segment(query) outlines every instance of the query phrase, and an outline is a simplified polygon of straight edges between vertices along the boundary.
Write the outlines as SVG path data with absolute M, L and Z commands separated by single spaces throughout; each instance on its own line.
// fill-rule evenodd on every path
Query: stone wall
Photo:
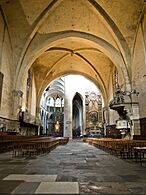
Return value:
M 14 78 L 15 73 L 14 75 L 15 68 L 12 63 L 13 63 L 12 50 L 11 44 L 7 27 L 2 15 L 1 10 L 0 11 L 0 72 L 4 75 L 3 79 L 2 88 L 1 100 L 0 111 L 0 115 L 1 117 L 10 118 L 12 117 L 12 109 L 13 107 L 12 94 Z
M 20 122 L 16 120 L 12 120 L 4 118 L 1 118 L 0 116 L 0 132 L 17 132 L 18 134 L 20 127 Z
M 144 39 L 143 28 L 141 24 L 140 26 L 137 34 L 137 38 L 135 44 L 134 55 L 132 69 L 132 79 L 133 89 L 135 89 L 139 92 L 138 99 L 139 104 L 140 118 L 142 118 L 146 117 L 146 82 L 146 61 L 145 50 Z

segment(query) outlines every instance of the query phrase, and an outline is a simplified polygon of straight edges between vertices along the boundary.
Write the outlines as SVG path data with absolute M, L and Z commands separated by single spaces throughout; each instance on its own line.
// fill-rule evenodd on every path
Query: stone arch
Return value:
M 116 25 L 110 17 L 102 7 L 96 1 L 92 0 L 88 0 L 88 3 L 93 6 L 93 8 L 97 11 L 95 12 L 99 12 L 101 17 L 103 20 L 105 24 L 108 28 L 110 32 L 113 36 L 116 41 L 117 45 L 118 44 L 120 51 L 122 51 L 122 56 L 124 61 L 127 66 L 128 67 L 131 63 L 131 58 L 129 49 L 125 39 L 120 31 Z M 42 24 L 45 20 L 52 9 L 53 9 L 64 0 L 59 1 L 57 0 L 53 0 L 40 15 L 35 21 L 32 26 L 32 30 L 27 40 L 23 50 L 18 64 L 19 64 L 16 75 L 18 76 L 21 69 L 21 65 L 22 67 L 25 60 L 25 57 L 28 52 L 29 48 L 36 37 L 37 35 L 37 31 Z
M 108 97 L 107 97 L 108 95 L 105 89 L 101 86 L 99 84 L 96 80 L 89 75 L 84 73 L 84 74 L 78 71 L 73 71 L 75 72 L 71 71 L 72 72 L 67 71 L 62 74 L 61 72 L 59 76 L 58 74 L 57 77 L 53 77 L 49 79 L 52 79 L 47 82 L 46 83 L 41 90 L 38 97 L 37 98 L 37 106 L 39 106 L 41 97 L 42 94 L 48 84 L 49 83 L 50 83 L 54 80 L 62 76 L 65 76 L 71 74 L 77 75 L 75 74 L 80 75 L 81 75 L 93 82 L 97 87 L 100 91 L 102 95 L 103 99 L 105 105 L 108 106 Z
M 77 39 L 81 39 L 85 41 L 89 42 L 93 44 L 102 52 L 111 59 L 111 60 L 115 65 L 120 67 L 123 73 L 125 80 L 126 85 L 129 84 L 130 84 L 130 74 L 125 63 L 121 54 L 118 50 L 109 43 L 101 38 L 91 34 L 77 31 L 63 31 L 65 32 L 60 32 L 54 33 L 54 36 L 52 37 L 45 37 L 45 38 L 40 45 L 37 46 L 39 47 L 33 47 L 29 49 L 26 55 L 20 70 L 17 80 L 17 85 L 21 79 L 23 74 L 31 65 L 35 60 L 37 58 L 45 51 L 50 47 L 54 45 L 56 42 L 69 38 Z M 34 39 L 33 45 L 36 45 L 35 41 Z
M 104 21 L 106 25 L 110 32 L 113 36 L 116 41 L 117 44 L 119 48 L 119 52 L 120 50 L 124 61 L 127 66 L 128 70 L 131 64 L 131 56 L 129 48 L 127 43 L 124 37 L 120 31 L 117 26 L 112 19 L 100 5 L 100 4 L 93 0 L 88 0 L 89 3 L 92 4 L 92 5 L 96 10 L 97 11 L 99 12 L 101 17 L 103 18 L 103 23 Z
M 60 32 L 54 33 L 54 36 L 52 37 L 46 37 L 42 43 L 43 44 L 38 45 L 38 47 L 31 48 L 28 52 L 24 61 L 22 62 L 24 62 L 18 77 L 17 80 L 16 88 L 20 88 L 19 84 L 20 85 L 22 81 L 22 77 L 24 81 L 25 76 L 23 76 L 27 69 L 30 67 L 37 57 L 38 57 L 45 51 L 50 47 L 54 46 L 58 41 L 66 40 L 67 38 L 80 39 L 83 41 L 86 41 L 91 43 L 95 46 L 102 52 L 109 57 L 114 64 L 114 65 L 119 67 L 121 70 L 124 76 L 125 82 L 125 88 L 126 90 L 130 90 L 131 88 L 131 83 L 128 70 L 127 69 L 126 65 L 119 51 L 111 45 L 111 44 L 100 38 L 90 34 L 76 31 L 63 31 L 65 32 Z M 52 81 L 54 79 L 56 79 L 52 77 Z M 106 91 L 104 88 L 102 91 Z M 35 45 L 35 41 L 34 39 L 34 43 Z

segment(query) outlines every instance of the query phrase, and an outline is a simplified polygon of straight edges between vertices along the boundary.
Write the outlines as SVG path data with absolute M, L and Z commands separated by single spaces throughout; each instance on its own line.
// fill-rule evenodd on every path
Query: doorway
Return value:
M 73 129 L 72 133 L 73 138 L 79 138 L 82 133 L 83 121 L 83 102 L 80 94 L 78 93 L 77 92 L 73 99 L 73 107 L 72 111 L 73 109 L 73 115 L 72 113 L 73 119 L 72 118 L 73 123 L 72 123 L 73 125 Z

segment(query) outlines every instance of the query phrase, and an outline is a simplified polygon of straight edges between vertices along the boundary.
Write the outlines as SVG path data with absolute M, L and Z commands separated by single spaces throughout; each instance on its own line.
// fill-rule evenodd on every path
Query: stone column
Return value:
M 61 112 L 63 112 L 63 98 L 61 98 Z
M 89 101 L 90 103 L 89 98 L 89 93 L 87 92 L 85 92 L 85 106 L 82 107 L 85 107 L 85 128 L 88 128 L 89 126 Z M 85 133 L 86 134 L 88 134 L 90 132 L 86 130 Z
M 126 97 L 125 100 L 126 100 L 125 103 L 125 107 L 128 112 L 129 117 L 131 121 L 130 126 L 131 126 L 130 130 L 131 128 L 131 138 L 133 138 L 133 135 L 140 135 L 141 131 L 140 133 L 140 127 L 139 112 L 138 94 L 136 93 L 130 93 L 128 97 L 124 96 Z
M 72 124 L 72 95 L 73 97 L 72 92 L 70 86 L 69 84 L 68 86 L 68 78 L 65 78 L 64 83 L 65 81 L 64 97 L 65 97 L 64 102 L 64 131 L 63 135 L 69 137 L 71 140 L 72 138 L 72 127 L 73 129 Z
M 83 98 L 83 122 L 81 123 L 83 123 L 82 127 L 82 131 L 81 134 L 85 135 L 86 131 L 85 133 L 86 121 L 86 112 L 85 99 L 85 95 Z
M 54 112 L 56 112 L 56 99 L 57 98 L 53 97 L 54 103 Z
M 72 102 L 68 100 L 70 99 L 66 97 L 64 103 L 64 136 L 66 137 L 70 137 L 68 138 L 72 139 Z
M 46 110 L 44 113 L 43 124 L 44 122 L 43 134 L 46 134 Z
M 36 107 L 36 117 L 35 122 L 37 126 L 38 124 L 38 135 L 40 135 L 40 128 L 41 124 L 40 115 L 40 107 Z
M 48 112 L 50 112 L 50 98 L 48 98 Z
M 140 129 L 140 125 L 139 114 L 139 110 L 138 95 L 136 94 L 131 94 L 131 98 L 132 104 L 131 103 L 132 111 L 132 115 L 131 119 L 132 121 L 131 128 L 132 126 L 131 130 L 131 134 L 132 136 L 135 135 L 139 135 L 141 134 Z
M 21 110 L 22 106 L 22 102 L 23 92 L 20 90 L 13 90 L 13 103 L 14 101 L 13 108 L 13 118 L 15 119 L 19 119 L 19 111 Z
M 107 114 L 108 108 L 107 107 L 103 107 L 102 110 L 102 116 L 103 126 L 104 132 L 104 136 L 106 136 L 107 132 L 106 128 L 107 124 Z

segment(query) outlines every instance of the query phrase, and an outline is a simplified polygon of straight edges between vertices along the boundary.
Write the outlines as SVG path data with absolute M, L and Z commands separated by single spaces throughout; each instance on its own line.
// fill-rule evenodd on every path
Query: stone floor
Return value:
M 146 194 L 146 162 L 141 166 L 140 164 L 133 161 L 123 160 L 111 155 L 88 144 L 81 141 L 70 141 L 67 145 L 59 146 L 51 152 L 47 154 L 43 154 L 36 157 L 27 158 L 25 157 L 12 157 L 12 151 L 4 154 L 0 154 L 0 194 L 4 195 L 15 194 L 19 195 L 22 194 L 26 194 L 30 195 L 35 194 L 39 195 L 50 194 L 84 194 L 88 195 L 92 194 L 107 195 L 131 195 Z

